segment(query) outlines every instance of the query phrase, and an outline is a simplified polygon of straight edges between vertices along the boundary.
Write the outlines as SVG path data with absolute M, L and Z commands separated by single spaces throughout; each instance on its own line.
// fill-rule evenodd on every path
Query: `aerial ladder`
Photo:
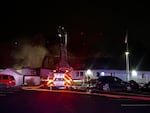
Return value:
M 58 37 L 60 40 L 60 57 L 59 62 L 56 66 L 56 70 L 53 70 L 52 75 L 52 77 L 50 78 L 48 78 L 47 86 L 50 87 L 51 90 L 53 87 L 59 88 L 57 87 L 69 88 L 69 90 L 72 86 L 72 73 L 73 69 L 70 65 L 69 67 L 68 61 L 67 48 L 67 41 L 68 39 L 66 30 L 63 28 L 65 27 L 59 26 L 57 30 L 58 32 Z

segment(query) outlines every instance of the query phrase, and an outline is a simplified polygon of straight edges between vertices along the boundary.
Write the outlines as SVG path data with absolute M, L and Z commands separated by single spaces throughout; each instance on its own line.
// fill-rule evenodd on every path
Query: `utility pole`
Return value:
M 64 28 L 65 27 L 59 26 L 58 29 L 58 36 L 60 39 L 60 53 L 59 68 L 61 70 L 66 70 L 68 68 L 69 70 L 70 67 L 68 63 L 67 47 L 67 33 Z
M 129 62 L 129 55 L 128 42 L 128 32 L 126 32 L 125 40 L 126 48 L 125 57 L 126 55 L 126 71 L 127 79 L 125 80 L 129 81 L 130 79 L 130 75 Z

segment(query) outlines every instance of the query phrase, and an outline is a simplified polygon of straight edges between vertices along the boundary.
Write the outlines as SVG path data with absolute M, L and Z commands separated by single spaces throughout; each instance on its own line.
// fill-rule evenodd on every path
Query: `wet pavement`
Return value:
M 101 113 L 143 113 L 149 113 L 150 101 L 148 100 L 132 98 L 125 98 L 120 95 L 103 93 L 97 94 L 98 93 L 84 92 L 75 91 L 59 90 L 55 90 L 51 91 L 47 89 L 40 89 L 37 87 L 26 87 L 26 89 L 20 90 L 13 90 L 5 92 L 0 92 L 0 113 L 12 113 L 10 112 L 17 113 Z
M 42 89 L 40 90 L 29 90 L 11 91 L 11 93 L 6 92 L 0 93 L 5 95 L 1 96 L 0 97 L 0 103 L 1 113 L 12 113 L 10 112 L 17 113 L 101 113 L 99 112 L 106 113 L 149 113 L 150 101 L 137 99 L 125 98 L 120 97 L 118 95 L 110 96 L 109 94 L 93 95 L 87 92 L 75 93 L 68 93 L 67 91 L 63 90 L 59 90 L 51 91 Z M 119 98 L 115 98 L 115 97 L 119 97 Z

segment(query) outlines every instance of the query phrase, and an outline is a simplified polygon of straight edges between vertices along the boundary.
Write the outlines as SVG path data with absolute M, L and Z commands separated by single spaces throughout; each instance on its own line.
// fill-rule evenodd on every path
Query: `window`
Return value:
M 3 78 L 5 80 L 9 79 L 8 78 L 8 75 L 4 75 Z
M 83 72 L 80 72 L 80 76 L 83 76 L 84 75 Z
M 144 73 L 142 73 L 142 78 L 144 78 Z
M 98 73 L 97 71 L 96 76 L 99 77 L 100 75 L 99 71 Z
M 76 76 L 79 77 L 79 72 L 76 72 Z
M 15 80 L 13 76 L 10 76 L 11 80 Z
M 114 77 L 114 81 L 117 82 L 121 82 L 121 79 L 120 79 L 116 77 Z

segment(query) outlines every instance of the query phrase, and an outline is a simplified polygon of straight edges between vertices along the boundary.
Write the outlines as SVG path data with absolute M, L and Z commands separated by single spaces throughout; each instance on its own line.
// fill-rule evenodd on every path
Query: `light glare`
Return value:
M 89 75 L 93 74 L 92 73 L 92 71 L 88 69 L 86 73 Z
M 137 71 L 136 70 L 132 70 L 132 76 L 136 77 L 137 75 Z
M 105 74 L 105 72 L 101 72 L 101 76 L 104 76 Z

